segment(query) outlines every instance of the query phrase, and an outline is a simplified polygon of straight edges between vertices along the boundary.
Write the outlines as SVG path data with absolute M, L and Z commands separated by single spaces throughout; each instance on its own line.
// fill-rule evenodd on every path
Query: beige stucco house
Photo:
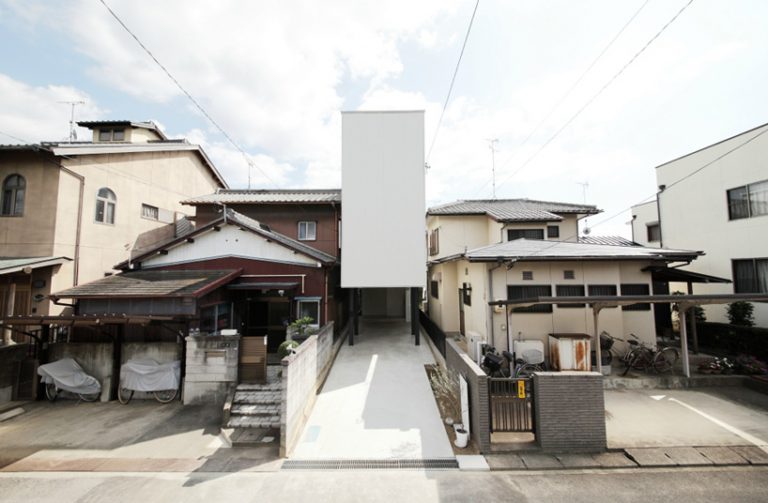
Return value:
M 515 339 L 540 340 L 546 345 L 549 333 L 571 333 L 594 334 L 592 311 L 585 305 L 543 305 L 526 308 L 491 307 L 488 302 L 518 298 L 643 295 L 654 294 L 652 269 L 674 263 L 686 263 L 699 256 L 697 252 L 619 245 L 595 244 L 595 239 L 580 243 L 577 234 L 578 219 L 599 212 L 594 206 L 562 204 L 523 200 L 493 200 L 489 201 L 464 201 L 428 209 L 427 222 L 430 237 L 429 286 L 427 294 L 429 315 L 445 332 L 464 336 L 472 353 L 476 340 L 485 341 L 499 349 L 508 349 Z M 650 346 L 656 343 L 654 311 L 650 305 L 639 304 L 603 310 L 599 328 L 622 338 L 633 332 Z
M 632 208 L 633 240 L 645 245 L 704 250 L 707 254 L 695 262 L 696 272 L 732 280 L 733 284 L 713 283 L 694 284 L 693 294 L 768 293 L 768 172 L 765 161 L 768 151 L 768 123 L 658 166 L 655 170 L 659 191 L 656 200 Z M 712 305 L 705 308 L 708 321 L 726 322 L 725 305 Z M 754 303 L 755 323 L 760 326 L 768 326 L 768 304 Z M 687 284 L 671 284 L 670 290 L 686 291 Z
M 44 300 L 51 293 L 112 274 L 114 265 L 127 259 L 150 241 L 173 237 L 176 228 L 186 224 L 183 200 L 227 185 L 201 147 L 179 140 L 169 140 L 152 122 L 98 121 L 77 123 L 94 131 L 92 141 L 0 146 L 0 289 L 3 314 L 58 314 L 64 308 Z

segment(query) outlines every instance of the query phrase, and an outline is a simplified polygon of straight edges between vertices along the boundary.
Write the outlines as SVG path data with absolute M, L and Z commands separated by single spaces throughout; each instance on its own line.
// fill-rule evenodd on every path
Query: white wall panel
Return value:
M 421 287 L 425 284 L 426 270 L 424 152 L 424 111 L 406 112 L 346 112 L 342 114 L 342 286 L 347 288 L 386 287 Z

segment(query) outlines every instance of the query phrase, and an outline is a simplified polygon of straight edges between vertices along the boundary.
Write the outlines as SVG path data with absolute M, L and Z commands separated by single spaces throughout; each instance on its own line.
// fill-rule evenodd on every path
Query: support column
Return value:
M 411 320 L 411 327 L 412 333 L 415 337 L 415 345 L 420 346 L 419 314 L 418 304 L 419 296 L 419 288 L 413 286 L 410 290 L 410 298 Z
M 686 377 L 690 377 L 690 372 L 687 337 L 687 312 L 690 306 L 680 303 L 678 305 L 680 321 L 680 329 L 683 372 Z
M 116 399 L 119 393 L 120 375 L 120 371 L 122 356 L 122 345 L 124 337 L 124 325 L 117 325 L 115 328 L 116 333 L 113 337 L 113 350 L 112 357 L 113 355 L 112 368 L 112 378 L 110 384 L 110 399 Z
M 593 305 L 593 317 L 595 348 L 596 356 L 597 370 L 602 376 L 602 362 L 600 342 L 599 335 L 599 316 L 601 308 L 597 306 Z
M 354 345 L 354 336 L 356 332 L 357 319 L 356 300 L 356 293 L 355 289 L 350 289 L 350 297 L 348 302 L 350 311 L 350 319 L 349 321 L 352 325 L 351 329 L 348 332 L 348 345 Z
M 10 317 L 14 315 L 15 303 L 15 297 L 16 285 L 11 277 L 8 284 L 7 293 L 6 312 L 2 314 Z M 12 337 L 13 333 L 11 327 L 5 327 L 3 330 L 3 341 L 4 345 L 10 345 L 14 344 Z

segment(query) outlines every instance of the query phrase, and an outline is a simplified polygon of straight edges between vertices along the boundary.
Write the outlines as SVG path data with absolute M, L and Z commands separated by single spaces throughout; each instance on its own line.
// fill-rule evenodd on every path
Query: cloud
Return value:
M 77 106 L 75 118 L 85 116 L 96 119 L 103 116 L 105 112 L 94 103 L 90 96 L 81 90 L 68 86 L 51 85 L 34 87 L 15 80 L 7 75 L 0 74 L 0 119 L 3 135 L 0 135 L 0 143 L 37 143 L 41 141 L 59 141 L 68 139 L 71 108 L 65 101 L 82 101 L 86 103 Z M 91 133 L 88 129 L 76 127 L 78 139 L 89 140 Z

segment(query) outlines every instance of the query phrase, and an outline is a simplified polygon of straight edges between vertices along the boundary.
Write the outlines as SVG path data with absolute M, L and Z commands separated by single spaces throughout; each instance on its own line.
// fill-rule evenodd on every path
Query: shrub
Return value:
M 294 352 L 294 349 L 300 345 L 297 341 L 288 340 L 281 343 L 277 350 L 278 355 L 281 360 L 285 357 Z
M 727 317 L 732 325 L 745 326 L 751 327 L 754 326 L 754 319 L 753 314 L 754 308 L 751 303 L 744 301 L 737 301 L 728 305 L 727 310 Z

